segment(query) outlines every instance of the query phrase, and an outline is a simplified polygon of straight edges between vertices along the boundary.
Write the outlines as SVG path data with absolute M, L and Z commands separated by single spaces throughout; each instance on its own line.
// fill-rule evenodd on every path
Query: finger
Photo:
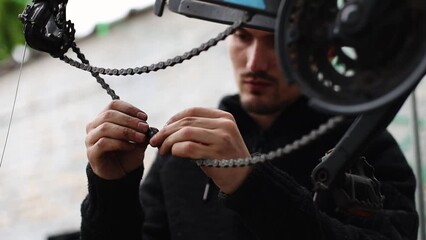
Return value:
M 101 139 L 107 137 L 105 138 L 110 138 L 125 141 L 139 143 L 143 143 L 147 141 L 147 136 L 144 134 L 137 131 L 133 129 L 114 124 L 107 122 L 102 124 L 88 133 L 86 137 L 86 146 L 90 146 L 93 145 Z
M 102 119 L 102 115 L 105 114 L 112 114 L 115 112 L 120 112 L 135 118 L 137 118 L 143 121 L 147 121 L 147 117 L 146 113 L 130 104 L 126 102 L 119 100 L 112 100 L 108 105 L 98 116 L 97 119 L 100 118 Z M 88 132 L 92 129 L 97 127 L 100 124 L 99 121 L 94 121 L 86 125 L 86 132 Z M 110 113 L 105 113 L 108 112 Z
M 87 148 L 87 151 L 88 159 L 101 159 L 101 158 L 105 153 L 113 151 L 130 151 L 136 148 L 138 146 L 134 143 L 132 143 L 115 139 L 109 138 L 104 137 L 104 138 L 99 139 L 96 143 Z
M 209 129 L 216 129 L 223 125 L 223 123 L 230 120 L 218 118 L 191 117 L 186 117 L 181 119 L 166 126 L 158 132 L 155 136 L 150 139 L 150 144 L 154 147 L 162 145 L 164 140 L 169 136 L 176 132 L 185 127 L 193 127 Z
M 197 107 L 193 107 L 195 108 L 190 108 L 180 112 L 175 115 L 168 120 L 167 125 L 187 117 L 195 117 L 214 118 L 227 118 L 234 121 L 233 115 L 229 113 L 218 109 L 213 109 Z
M 184 158 L 199 159 L 203 159 L 208 158 L 208 155 L 211 150 L 208 146 L 203 144 L 189 141 L 184 141 L 186 142 L 180 142 L 173 144 L 172 148 L 171 149 L 171 154 L 174 156 Z
M 112 100 L 105 109 L 104 111 L 109 110 L 115 110 L 140 119 L 145 121 L 147 120 L 147 116 L 145 112 L 144 112 L 138 108 L 126 102 L 119 100 Z
M 135 117 L 129 115 L 116 110 L 106 110 L 98 115 L 95 119 L 86 126 L 86 133 L 87 133 L 103 124 L 104 123 L 111 123 L 125 127 L 131 128 L 137 131 L 139 131 L 145 133 L 148 129 L 149 127 L 147 123 L 143 120 L 139 118 Z
M 203 128 L 195 127 L 186 127 L 182 128 L 170 135 L 163 141 L 159 150 L 159 153 L 163 155 L 169 153 L 174 145 L 180 142 L 193 142 L 204 145 L 209 145 L 215 142 L 217 137 L 212 130 Z

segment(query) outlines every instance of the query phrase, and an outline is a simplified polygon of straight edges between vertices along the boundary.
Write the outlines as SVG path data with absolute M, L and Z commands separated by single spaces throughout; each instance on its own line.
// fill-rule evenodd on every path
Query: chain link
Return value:
M 261 154 L 257 153 L 251 156 L 246 158 L 232 159 L 200 159 L 195 161 L 198 166 L 212 167 L 219 168 L 238 167 L 242 167 L 256 164 L 257 163 L 268 161 L 278 158 L 284 155 L 287 155 L 300 148 L 307 145 L 332 129 L 339 123 L 343 121 L 344 118 L 341 116 L 337 116 L 329 119 L 326 123 L 322 124 L 316 129 L 298 139 L 293 142 L 282 147 L 265 154 Z

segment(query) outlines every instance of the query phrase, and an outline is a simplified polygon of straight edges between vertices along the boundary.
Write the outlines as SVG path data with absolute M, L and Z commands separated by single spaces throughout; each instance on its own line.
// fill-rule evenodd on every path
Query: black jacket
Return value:
M 178 158 L 171 156 L 158 156 L 140 188 L 140 197 L 142 208 L 138 203 L 138 185 L 143 170 L 139 169 L 126 178 L 118 181 L 107 181 L 97 178 L 88 167 L 89 194 L 82 205 L 82 239 L 140 239 L 141 224 L 143 240 L 180 239 L 188 240 L 231 239 L 376 239 L 416 239 L 418 223 L 414 200 L 415 182 L 414 176 L 395 140 L 386 131 L 378 137 L 364 154 L 375 169 L 376 178 L 381 181 L 384 199 L 384 210 L 370 217 L 359 217 L 338 212 L 332 198 L 326 194 L 321 196 L 320 206 L 313 203 L 312 186 L 310 175 L 312 170 L 328 150 L 332 149 L 345 131 L 349 124 L 343 124 L 319 139 L 300 149 L 273 161 L 256 165 L 253 172 L 238 190 L 230 196 L 221 195 L 218 189 L 191 160 Z M 316 111 L 308 107 L 306 99 L 301 99 L 287 108 L 269 130 L 262 132 L 240 105 L 238 96 L 229 96 L 221 102 L 220 108 L 233 114 L 245 141 L 251 153 L 265 153 L 292 142 L 328 120 L 330 116 Z M 204 196 L 207 184 L 211 186 L 206 197 Z

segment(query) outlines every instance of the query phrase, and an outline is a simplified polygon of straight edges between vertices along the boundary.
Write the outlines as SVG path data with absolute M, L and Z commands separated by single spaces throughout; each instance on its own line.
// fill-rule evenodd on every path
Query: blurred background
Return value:
M 0 169 L 0 240 L 43 240 L 54 235 L 78 230 L 80 222 L 80 204 L 87 192 L 85 169 L 87 163 L 84 142 L 86 124 L 112 100 L 90 74 L 74 68 L 46 54 L 27 49 L 24 59 L 22 26 L 17 17 L 24 7 L 26 0 L 0 0 L 0 146 L 2 150 L 7 143 Z M 144 66 L 182 54 L 208 40 L 224 30 L 227 26 L 191 19 L 166 11 L 163 17 L 159 18 L 152 13 L 153 0 L 92 1 L 70 0 L 67 7 L 67 18 L 73 21 L 77 31 L 78 45 L 92 65 L 110 68 L 122 68 Z M 217 46 L 195 58 L 172 68 L 148 74 L 129 77 L 105 77 L 105 79 L 121 98 L 148 112 L 150 125 L 161 128 L 172 115 L 186 108 L 196 106 L 215 107 L 222 96 L 236 92 L 231 66 L 227 56 L 226 43 L 222 42 Z M 416 92 L 418 119 L 413 118 L 413 97 L 408 100 L 388 129 L 394 134 L 415 172 L 419 183 L 419 190 L 426 190 L 426 168 L 420 169 L 419 161 L 426 165 L 426 148 L 426 87 L 423 80 Z M 21 75 L 13 120 L 7 142 L 6 137 L 17 85 Z M 155 154 L 155 149 L 148 148 L 146 165 L 148 169 Z M 417 194 L 419 210 L 425 198 Z M 19 63 L 24 60 L 21 72 Z M 421 141 L 415 141 L 417 133 Z M 75 59 L 75 55 L 67 54 Z

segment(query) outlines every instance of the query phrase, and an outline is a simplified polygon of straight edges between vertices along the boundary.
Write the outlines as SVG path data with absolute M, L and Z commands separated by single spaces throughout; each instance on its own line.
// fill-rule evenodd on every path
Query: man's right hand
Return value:
M 144 112 L 128 103 L 118 100 L 114 100 L 92 121 L 86 125 L 86 144 L 88 160 L 95 174 L 104 179 L 110 180 L 122 178 L 128 173 L 138 168 L 143 164 L 144 154 L 149 140 L 146 134 L 149 127 L 146 122 L 147 116 Z

